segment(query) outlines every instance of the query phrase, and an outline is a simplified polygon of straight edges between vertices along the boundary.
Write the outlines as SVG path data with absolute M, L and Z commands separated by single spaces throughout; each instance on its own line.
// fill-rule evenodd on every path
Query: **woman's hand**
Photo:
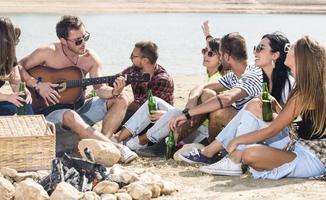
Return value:
M 155 110 L 157 111 L 152 111 L 149 116 L 150 120 L 152 121 L 156 121 L 160 119 L 166 112 L 167 111 L 159 110 Z
M 15 107 L 19 107 L 23 106 L 23 103 L 21 103 L 26 101 L 19 95 L 21 95 L 23 94 L 19 92 L 15 92 L 11 94 L 7 94 L 5 100 L 6 101 L 7 101 L 14 104 L 15 105 L 17 106 Z
M 201 26 L 203 33 L 205 37 L 206 38 L 209 34 L 210 36 L 210 29 L 208 24 L 208 20 L 206 20 L 206 22 L 205 20 Z
M 25 101 L 27 104 L 32 104 L 32 99 L 30 91 L 26 88 L 25 89 L 26 98 Z
M 183 113 L 182 115 L 180 115 L 176 117 L 171 118 L 169 122 L 169 126 L 170 130 L 175 131 L 176 131 L 177 127 L 181 125 L 187 121 L 187 119 Z

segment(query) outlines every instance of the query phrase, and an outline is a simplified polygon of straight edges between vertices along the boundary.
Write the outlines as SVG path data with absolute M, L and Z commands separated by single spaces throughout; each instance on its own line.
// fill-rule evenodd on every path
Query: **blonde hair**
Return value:
M 293 92 L 293 96 L 296 96 L 296 113 L 305 114 L 309 114 L 313 123 L 313 129 L 314 133 L 322 134 L 322 131 L 324 131 L 326 116 L 326 71 L 326 51 L 325 46 L 320 44 L 315 40 L 308 36 L 304 36 L 296 42 L 294 48 L 294 52 L 296 67 L 296 87 Z

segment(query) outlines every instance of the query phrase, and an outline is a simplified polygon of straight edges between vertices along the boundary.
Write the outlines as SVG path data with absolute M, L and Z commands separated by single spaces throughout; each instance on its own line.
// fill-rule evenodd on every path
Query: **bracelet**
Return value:
M 209 38 L 214 38 L 210 35 L 207 35 L 206 38 L 207 41 Z
M 37 88 L 36 88 L 38 84 L 42 82 L 40 77 L 36 79 L 36 82 L 33 86 L 33 88 L 36 92 L 37 90 Z
M 220 105 L 220 109 L 224 109 L 222 108 L 224 107 L 221 99 L 218 95 L 216 96 L 218 101 Z
M 192 119 L 191 118 L 191 115 L 189 113 L 189 109 L 187 108 L 185 108 L 182 112 L 185 116 L 187 119 L 188 120 Z

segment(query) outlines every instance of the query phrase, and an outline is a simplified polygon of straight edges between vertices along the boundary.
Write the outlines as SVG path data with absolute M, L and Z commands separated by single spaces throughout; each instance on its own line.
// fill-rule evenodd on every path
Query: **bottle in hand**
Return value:
M 168 137 L 166 141 L 166 152 L 165 159 L 167 160 L 172 158 L 173 160 L 173 156 L 176 150 L 176 145 L 173 132 L 171 131 L 170 130 Z
M 27 114 L 27 110 L 26 103 L 25 101 L 20 103 L 24 104 L 22 105 L 24 106 L 17 107 L 17 115 L 25 115 Z M 27 96 L 25 92 L 25 83 L 23 82 L 22 81 L 19 85 L 19 92 L 21 93 L 20 97 L 21 97 L 25 100 Z
M 153 95 L 152 93 L 152 89 L 151 91 L 149 88 L 147 97 L 148 101 L 148 105 L 149 113 L 151 114 L 152 112 L 157 110 L 157 107 L 156 100 Z M 154 123 L 153 121 L 152 123 Z
M 268 87 L 266 82 L 263 83 L 262 102 L 263 100 L 262 113 L 263 119 L 265 122 L 269 122 L 273 120 L 273 114 L 271 105 L 271 101 L 270 99 Z

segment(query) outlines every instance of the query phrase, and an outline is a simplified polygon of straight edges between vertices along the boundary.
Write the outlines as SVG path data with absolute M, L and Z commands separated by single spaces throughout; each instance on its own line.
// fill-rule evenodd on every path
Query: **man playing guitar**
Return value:
M 20 70 L 22 78 L 26 83 L 28 87 L 33 88 L 43 99 L 47 106 L 51 106 L 60 103 L 60 95 L 56 89 L 58 85 L 50 82 L 43 82 L 35 77 L 31 76 L 28 71 L 37 66 L 42 65 L 48 68 L 59 69 L 64 69 L 73 66 L 80 68 L 85 75 L 89 73 L 89 77 L 93 78 L 101 76 L 101 64 L 100 60 L 94 51 L 86 47 L 86 42 L 90 36 L 80 18 L 75 16 L 63 16 L 56 26 L 56 31 L 59 41 L 37 49 L 29 55 L 24 58 L 19 63 L 23 66 Z M 56 125 L 57 131 L 59 134 L 66 131 L 66 127 L 78 135 L 80 139 L 89 138 L 99 139 L 103 141 L 112 142 L 102 134 L 114 132 L 122 121 L 128 106 L 128 99 L 122 92 L 125 85 L 125 78 L 119 77 L 114 81 L 113 87 L 103 84 L 94 85 L 98 97 L 86 100 L 81 106 L 74 107 L 76 109 L 65 108 L 52 111 L 45 117 Z M 138 156 L 134 153 L 125 146 L 115 144 L 121 150 L 121 162 L 129 162 Z M 91 125 L 103 119 L 102 131 L 100 132 L 91 127 Z

